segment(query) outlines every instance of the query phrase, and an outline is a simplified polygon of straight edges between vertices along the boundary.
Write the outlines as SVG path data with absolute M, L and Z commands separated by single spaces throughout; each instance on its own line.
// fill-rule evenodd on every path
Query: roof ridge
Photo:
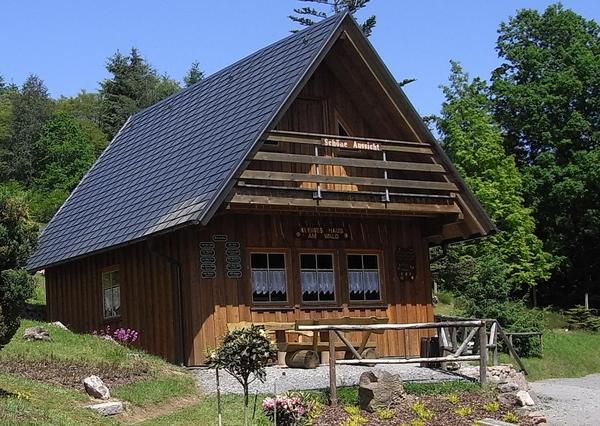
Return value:
M 218 70 L 199 81 L 174 93 L 131 115 L 132 118 L 154 109 L 186 93 L 199 88 L 213 80 L 222 74 L 224 74 L 229 70 L 234 68 L 243 62 L 253 57 L 256 57 L 268 50 L 301 35 L 314 31 L 327 23 L 331 21 L 341 20 L 350 13 L 346 11 L 339 12 L 303 29 L 291 34 L 268 45 Z

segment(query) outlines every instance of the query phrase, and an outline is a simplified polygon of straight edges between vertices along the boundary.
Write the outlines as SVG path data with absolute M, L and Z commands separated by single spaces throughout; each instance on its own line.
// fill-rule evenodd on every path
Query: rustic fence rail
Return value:
M 328 332 L 329 336 L 329 363 L 330 399 L 332 404 L 337 404 L 337 390 L 336 365 L 341 364 L 407 364 L 412 363 L 437 362 L 479 361 L 479 379 L 481 386 L 485 385 L 487 380 L 488 348 L 486 324 L 486 320 L 461 320 L 457 321 L 449 321 L 422 323 L 403 324 L 341 325 L 300 325 L 296 328 L 301 331 Z M 386 330 L 451 329 L 465 327 L 472 329 L 455 352 L 446 356 L 405 358 L 399 357 L 389 357 L 377 359 L 364 359 L 345 338 L 344 333 L 354 331 L 370 332 Z M 349 351 L 354 355 L 355 359 L 336 360 L 336 341 L 337 337 L 347 346 Z M 478 353 L 470 355 L 461 355 L 476 335 L 478 336 L 478 342 L 486 342 L 480 346 Z

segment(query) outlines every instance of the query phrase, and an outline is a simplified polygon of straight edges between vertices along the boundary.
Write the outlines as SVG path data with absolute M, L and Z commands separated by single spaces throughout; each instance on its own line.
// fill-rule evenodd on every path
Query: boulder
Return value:
M 63 323 L 59 321 L 55 321 L 50 324 L 60 329 L 64 330 L 68 330 L 68 329 Z
M 456 361 L 449 361 L 444 363 L 443 364 L 443 365 L 447 371 L 456 371 L 460 370 L 461 366 L 461 363 Z
M 548 422 L 543 412 L 539 411 L 533 411 L 528 413 L 526 417 L 530 420 L 531 424 L 538 425 L 544 425 Z
M 515 407 L 519 405 L 516 395 L 513 393 L 501 393 L 497 395 L 497 398 L 498 402 L 502 405 L 510 408 Z
M 46 341 L 50 340 L 50 336 L 48 331 L 42 327 L 38 326 L 26 328 L 24 332 L 23 339 L 30 341 Z
M 505 393 L 514 392 L 519 390 L 519 387 L 517 383 L 513 382 L 507 382 L 505 383 L 499 383 L 497 387 L 498 391 L 501 393 Z
M 518 402 L 520 406 L 525 407 L 530 407 L 535 405 L 535 403 L 533 399 L 527 391 L 521 390 L 516 393 L 516 397 Z
M 120 401 L 111 401 L 107 402 L 89 405 L 88 408 L 93 410 L 102 415 L 107 416 L 119 414 L 125 411 L 123 403 Z
M 406 395 L 401 378 L 398 374 L 393 375 L 388 372 L 379 370 L 375 370 L 362 373 L 359 380 L 359 388 L 358 393 L 359 405 L 361 409 L 371 412 L 384 408 L 388 408 L 399 403 Z
M 110 392 L 108 388 L 98 376 L 92 375 L 93 376 L 86 377 L 83 381 L 84 386 L 87 393 L 94 398 L 99 399 L 106 400 L 110 398 Z

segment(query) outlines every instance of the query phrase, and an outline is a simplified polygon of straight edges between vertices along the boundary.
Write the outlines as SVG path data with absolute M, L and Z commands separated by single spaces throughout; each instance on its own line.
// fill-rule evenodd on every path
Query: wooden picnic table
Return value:
M 227 323 L 228 330 L 232 330 L 247 327 L 253 324 L 262 326 L 266 331 L 275 335 L 275 340 L 278 350 L 278 364 L 282 365 L 286 364 L 292 367 L 305 366 L 302 368 L 312 368 L 319 363 L 319 354 L 321 354 L 320 362 L 324 364 L 329 362 L 329 336 L 327 332 L 316 332 L 299 330 L 300 326 L 315 325 L 360 325 L 387 324 L 389 320 L 385 317 L 341 317 L 337 318 L 301 319 L 291 322 L 249 322 Z M 369 341 L 373 333 L 382 334 L 383 330 L 363 331 L 360 342 L 350 342 L 342 332 L 338 333 L 341 342 L 335 345 L 336 350 L 346 352 L 345 358 L 374 358 L 378 357 L 375 344 Z M 310 338 L 310 341 L 289 341 L 288 336 L 295 334 L 299 339 Z

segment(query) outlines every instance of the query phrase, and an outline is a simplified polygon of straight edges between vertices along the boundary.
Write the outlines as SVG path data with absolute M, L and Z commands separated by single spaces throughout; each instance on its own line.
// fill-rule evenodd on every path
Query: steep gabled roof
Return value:
M 202 220 L 218 197 L 221 190 L 319 55 L 338 28 L 344 17 L 341 13 L 267 47 L 210 76 L 202 81 L 132 116 L 119 132 L 45 229 L 39 240 L 37 249 L 29 260 L 28 269 L 35 269 L 141 238 L 163 230 Z
M 437 145 L 430 134 L 350 15 L 338 14 L 263 49 L 136 114 L 129 119 L 57 213 L 41 235 L 37 249 L 29 260 L 28 269 L 35 270 L 147 237 L 160 232 L 195 223 L 207 223 L 226 197 L 235 180 L 257 148 L 262 135 L 274 126 L 344 29 L 361 38 L 363 54 L 372 56 L 371 61 L 385 73 L 392 90 L 401 102 L 408 102 L 410 120 L 416 120 L 424 140 Z M 481 212 L 485 223 L 482 235 L 494 227 L 465 185 L 465 195 L 471 208 Z

